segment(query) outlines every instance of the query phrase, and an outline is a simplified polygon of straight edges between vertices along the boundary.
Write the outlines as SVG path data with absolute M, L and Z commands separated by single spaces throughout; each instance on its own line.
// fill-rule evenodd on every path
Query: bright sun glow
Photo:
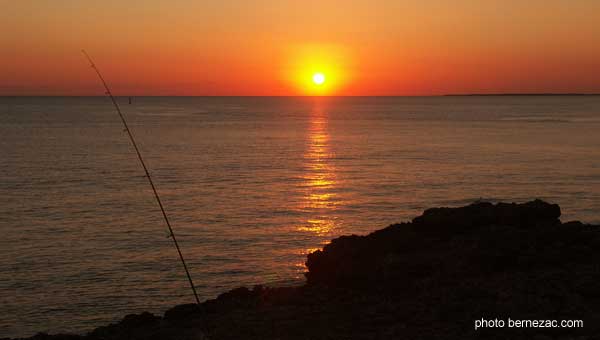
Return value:
M 324 83 L 325 81 L 325 77 L 323 73 L 318 72 L 314 74 L 312 78 L 314 83 L 317 85 L 320 85 Z
M 296 89 L 297 93 L 301 95 L 316 96 L 321 96 L 338 95 L 349 82 L 349 61 L 348 54 L 343 47 L 331 45 L 299 45 L 290 47 L 288 59 L 290 63 L 282 67 L 286 70 L 285 76 Z

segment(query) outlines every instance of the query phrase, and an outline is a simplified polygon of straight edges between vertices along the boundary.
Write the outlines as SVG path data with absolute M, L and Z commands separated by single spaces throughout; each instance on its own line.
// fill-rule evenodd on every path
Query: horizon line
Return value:
M 504 96 L 600 96 L 600 93 L 562 93 L 542 92 L 538 93 L 534 92 L 530 93 L 513 93 L 509 92 L 505 93 L 499 92 L 501 93 L 458 93 L 423 95 L 325 95 L 321 96 L 317 95 L 151 95 L 117 95 L 114 97 L 133 97 L 131 98 L 140 97 L 212 97 L 216 98 L 221 97 L 225 98 L 232 97 L 258 97 L 271 98 L 275 97 L 288 98 L 314 98 L 359 97 L 357 98 L 364 97 L 451 97 Z M 1 98 L 14 97 L 106 97 L 106 94 L 82 95 L 42 95 L 20 94 L 9 94 L 7 95 L 0 95 Z

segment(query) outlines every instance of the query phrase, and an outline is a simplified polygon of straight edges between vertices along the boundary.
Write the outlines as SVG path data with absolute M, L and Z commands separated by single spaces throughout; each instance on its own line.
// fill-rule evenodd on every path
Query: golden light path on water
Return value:
M 326 238 L 332 234 L 339 225 L 335 213 L 337 206 L 341 203 L 339 195 L 335 191 L 338 181 L 335 168 L 331 161 L 334 155 L 330 147 L 330 137 L 328 129 L 328 114 L 323 105 L 316 103 L 310 115 L 307 131 L 306 148 L 303 156 L 302 195 L 300 202 L 299 210 L 310 212 L 303 224 L 296 226 L 298 232 L 315 234 Z M 306 255 L 321 248 L 310 248 L 302 251 L 302 258 L 306 259 Z M 302 272 L 306 271 L 305 263 L 301 262 L 295 266 Z
M 333 156 L 329 146 L 329 141 L 330 137 L 327 129 L 328 121 L 327 113 L 321 106 L 317 105 L 312 112 L 309 123 L 306 151 L 303 156 L 305 173 L 302 177 L 304 181 L 305 195 L 302 209 L 314 212 L 313 216 L 307 220 L 305 225 L 298 227 L 298 230 L 312 232 L 318 234 L 329 234 L 336 226 L 336 220 L 332 213 L 338 204 L 334 190 L 337 182 L 335 169 L 330 160 Z

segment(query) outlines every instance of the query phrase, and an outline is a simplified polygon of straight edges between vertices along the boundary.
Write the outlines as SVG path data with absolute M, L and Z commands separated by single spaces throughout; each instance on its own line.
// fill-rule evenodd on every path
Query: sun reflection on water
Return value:
M 301 210 L 308 212 L 309 217 L 304 224 L 298 227 L 299 231 L 308 232 L 325 236 L 332 233 L 337 225 L 336 217 L 334 213 L 339 202 L 339 198 L 335 190 L 338 182 L 332 160 L 334 156 L 330 148 L 330 138 L 328 130 L 328 115 L 318 104 L 311 114 L 309 122 L 306 151 L 303 156 L 304 167 L 303 182 L 302 186 L 304 194 Z

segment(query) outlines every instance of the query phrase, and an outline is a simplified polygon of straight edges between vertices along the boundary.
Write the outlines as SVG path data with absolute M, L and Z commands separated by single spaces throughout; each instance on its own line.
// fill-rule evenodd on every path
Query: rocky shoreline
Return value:
M 192 304 L 175 306 L 162 316 L 145 313 L 127 316 L 118 323 L 100 327 L 86 335 L 55 335 L 39 334 L 28 339 L 72 340 L 131 339 L 462 339 L 477 338 L 500 339 L 600 339 L 600 227 L 576 222 L 561 223 L 559 206 L 538 200 L 527 203 L 515 204 L 478 202 L 461 208 L 431 208 L 409 223 L 394 224 L 365 236 L 343 236 L 335 239 L 323 249 L 307 255 L 307 283 L 298 287 L 268 287 L 238 288 L 198 305 Z M 583 327 L 508 327 L 509 320 L 581 320 Z M 477 321 L 497 320 L 495 324 L 474 329 Z M 501 328 L 497 321 L 505 321 Z

